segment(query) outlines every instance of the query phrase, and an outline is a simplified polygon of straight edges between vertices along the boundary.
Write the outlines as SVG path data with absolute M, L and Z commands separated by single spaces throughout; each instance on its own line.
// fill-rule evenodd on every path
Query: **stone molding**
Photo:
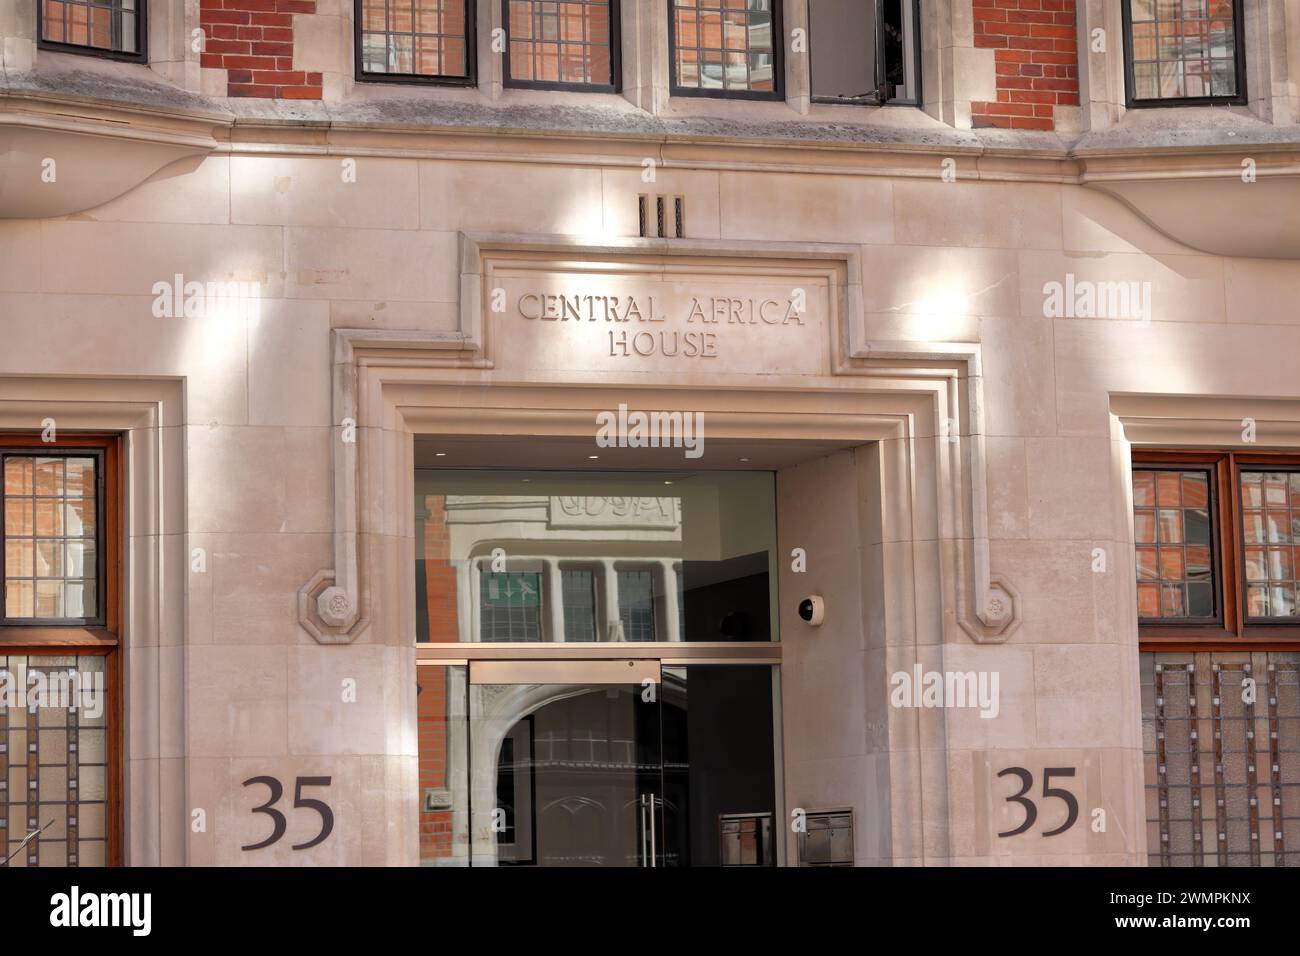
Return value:
M 44 418 L 54 418 L 59 429 L 122 432 L 126 505 L 123 535 L 123 622 L 118 653 L 122 655 L 124 726 L 120 728 L 124 745 L 123 860 L 128 865 L 183 865 L 188 861 L 185 685 L 187 558 L 183 383 L 170 379 L 57 376 L 28 377 L 0 376 L 0 429 L 40 431 Z
M 676 403 L 707 411 L 713 436 L 725 438 L 831 438 L 848 441 L 901 441 L 915 457 L 918 445 L 927 445 L 938 538 L 957 542 L 955 579 L 929 582 L 930 594 L 952 594 L 945 604 L 962 630 L 977 643 L 1005 641 L 1020 623 L 1015 588 L 995 577 L 990 567 L 979 345 L 870 342 L 860 301 L 859 248 L 834 244 L 627 239 L 592 245 L 567 237 L 475 233 L 461 235 L 460 330 L 448 333 L 334 330 L 334 568 L 320 570 L 299 593 L 300 620 L 306 630 L 324 643 L 351 643 L 368 627 L 366 578 L 358 558 L 358 535 L 376 530 L 364 528 L 361 476 L 374 471 L 375 442 L 387 431 L 397 433 L 406 444 L 423 428 L 458 434 L 526 434 L 582 437 L 590 434 L 594 411 L 618 405 L 602 395 L 616 389 L 641 395 L 637 408 L 658 409 L 670 393 Z M 551 252 L 558 257 L 663 254 L 793 260 L 833 266 L 844 277 L 832 287 L 831 377 L 799 377 L 780 384 L 736 385 L 722 399 L 695 387 L 618 383 L 615 376 L 595 375 L 579 399 L 558 382 L 498 382 L 489 376 L 481 379 L 496 397 L 456 401 L 454 410 L 421 404 L 428 396 L 403 397 L 414 382 L 435 383 L 468 372 L 491 376 L 494 364 L 482 319 L 484 262 L 494 251 Z M 843 407 L 845 396 L 871 400 L 870 413 Z M 782 397 L 748 404 L 733 397 L 763 395 Z M 911 502 L 915 489 L 899 487 L 893 491 Z M 753 382 L 752 376 L 732 375 L 728 381 Z
M 1300 400 L 1124 394 L 1111 396 L 1111 413 L 1129 443 L 1146 447 L 1201 448 L 1230 450 L 1246 453 L 1266 453 L 1272 449 L 1290 449 L 1300 447 Z M 1255 442 L 1247 442 L 1242 439 L 1247 420 L 1253 421 Z
M 1073 142 L 1052 136 L 1050 143 L 1014 135 L 979 135 L 946 129 L 939 137 L 922 130 L 882 140 L 801 142 L 793 134 L 749 140 L 662 130 L 616 134 L 555 130 L 540 138 L 535 131 L 445 126 L 434 128 L 328 120 L 245 118 L 180 108 L 149 109 L 45 92 L 13 90 L 0 94 L 0 217 L 38 219 L 83 212 L 119 197 L 178 159 L 206 155 L 366 157 L 640 168 L 648 155 L 666 170 L 754 171 L 934 179 L 948 158 L 957 182 L 1040 182 L 1078 185 L 1108 193 L 1166 236 L 1192 248 L 1217 255 L 1300 259 L 1300 223 L 1300 143 L 1275 126 L 1266 134 L 1241 118 L 1185 138 L 1161 139 L 1156 130 L 1143 131 L 1146 117 Z M 62 163 L 57 183 L 41 183 L 41 164 L 48 156 Z M 1275 230 L 1259 230 L 1258 222 L 1275 222 Z

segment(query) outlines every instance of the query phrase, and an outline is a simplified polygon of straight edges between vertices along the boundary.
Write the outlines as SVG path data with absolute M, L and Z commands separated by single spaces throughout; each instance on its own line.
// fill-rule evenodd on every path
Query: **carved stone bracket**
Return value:
M 368 349 L 399 354 L 412 350 L 467 349 L 466 337 L 459 333 L 353 330 L 342 329 L 333 331 L 333 470 L 334 568 L 319 570 L 298 592 L 298 618 L 301 626 L 322 644 L 344 644 L 353 642 L 369 627 L 369 619 L 363 612 L 363 592 L 358 553 L 360 499 L 358 486 L 359 444 L 367 440 L 367 429 L 360 427 L 360 403 L 357 380 L 360 350 Z
M 931 375 L 950 384 L 938 397 L 943 406 L 936 408 L 936 440 L 940 449 L 948 451 L 953 472 L 947 484 L 954 499 L 952 505 L 956 514 L 969 514 L 970 530 L 969 545 L 958 550 L 957 621 L 965 633 L 976 643 L 998 643 L 1006 641 L 1019 626 L 1022 614 L 1018 592 L 1004 578 L 993 575 L 990 558 L 986 456 L 984 439 L 981 352 L 978 344 L 865 341 L 865 328 L 851 324 L 849 354 L 852 358 L 908 362 L 934 367 Z M 964 409 L 967 426 L 964 432 L 960 426 Z
M 300 624 L 321 644 L 345 644 L 353 642 L 368 626 L 368 620 L 359 616 L 358 609 L 351 596 L 343 589 L 334 585 L 334 573 L 329 570 L 319 570 L 298 592 L 298 615 Z

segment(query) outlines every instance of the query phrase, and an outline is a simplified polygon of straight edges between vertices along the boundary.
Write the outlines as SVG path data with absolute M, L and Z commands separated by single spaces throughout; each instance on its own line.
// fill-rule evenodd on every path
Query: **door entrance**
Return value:
M 470 666 L 471 809 L 478 826 L 474 860 L 514 866 L 600 866 L 653 867 L 662 863 L 663 766 L 660 703 L 661 668 L 658 661 L 473 662 Z
M 454 715 L 440 725 L 421 720 L 428 774 L 439 774 L 446 789 L 431 791 L 421 822 L 432 850 L 426 860 L 433 865 L 564 866 L 648 867 L 701 865 L 766 866 L 778 864 L 775 715 L 776 668 L 769 664 L 682 664 L 641 658 L 588 660 L 480 660 L 457 666 L 421 665 L 419 697 L 432 703 L 427 712 Z
M 774 865 L 778 862 L 778 669 L 774 485 L 770 472 L 534 472 L 417 469 L 417 703 L 420 789 L 420 859 L 426 865 L 590 866 Z

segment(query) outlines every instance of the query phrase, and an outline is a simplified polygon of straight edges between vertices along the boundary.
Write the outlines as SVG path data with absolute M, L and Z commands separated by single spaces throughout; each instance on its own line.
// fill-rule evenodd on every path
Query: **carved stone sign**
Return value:
M 692 274 L 685 266 L 680 273 L 634 269 L 596 274 L 519 268 L 502 263 L 489 278 L 488 311 L 493 324 L 493 351 L 499 364 L 535 367 L 714 374 L 729 372 L 820 374 L 826 372 L 830 290 L 826 276 L 804 275 Z
M 577 496 L 552 496 L 550 500 L 550 526 L 556 528 L 604 528 L 653 529 L 674 530 L 680 525 L 680 499 L 668 497 Z

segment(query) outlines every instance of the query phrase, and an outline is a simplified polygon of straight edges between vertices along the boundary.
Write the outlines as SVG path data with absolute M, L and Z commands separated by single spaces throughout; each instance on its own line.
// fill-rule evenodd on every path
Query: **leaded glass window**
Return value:
M 616 6 L 609 0 L 506 0 L 508 43 L 507 54 L 507 81 L 509 85 L 588 89 L 613 91 L 616 87 L 617 39 L 615 29 Z
M 4 578 L 3 619 L 6 623 L 91 623 L 101 620 L 100 540 L 98 458 L 88 454 L 69 455 L 5 453 L 3 457 L 4 550 L 0 563 Z
M 393 77 L 466 82 L 473 77 L 473 4 L 466 0 L 359 0 L 358 55 L 361 75 L 371 77 Z
M 1213 539 L 1211 521 L 1211 477 L 1208 470 L 1172 470 L 1134 470 L 1133 477 L 1134 519 L 1139 617 L 1145 619 L 1211 619 L 1215 616 Z
M 1239 0 L 1127 0 L 1130 99 L 1136 103 L 1214 99 L 1237 99 L 1243 96 Z
M 144 55 L 144 0 L 41 0 L 38 17 L 41 44 L 86 51 L 132 59 L 142 59 Z
M 1240 474 L 1246 611 L 1247 619 L 1293 619 L 1297 613 L 1297 561 L 1300 557 L 1300 472 L 1242 470 Z
M 593 642 L 597 639 L 596 615 L 595 576 L 591 569 L 561 569 L 561 585 L 563 604 L 564 634 L 565 642 Z
M 106 657 L 92 654 L 64 655 L 0 653 L 0 867 L 63 866 L 102 866 L 108 862 L 108 766 Z
M 650 570 L 618 570 L 617 575 L 619 611 L 625 641 L 655 641 L 653 575 Z
M 780 94 L 781 42 L 778 0 L 669 0 L 673 91 L 679 94 L 776 99 Z

